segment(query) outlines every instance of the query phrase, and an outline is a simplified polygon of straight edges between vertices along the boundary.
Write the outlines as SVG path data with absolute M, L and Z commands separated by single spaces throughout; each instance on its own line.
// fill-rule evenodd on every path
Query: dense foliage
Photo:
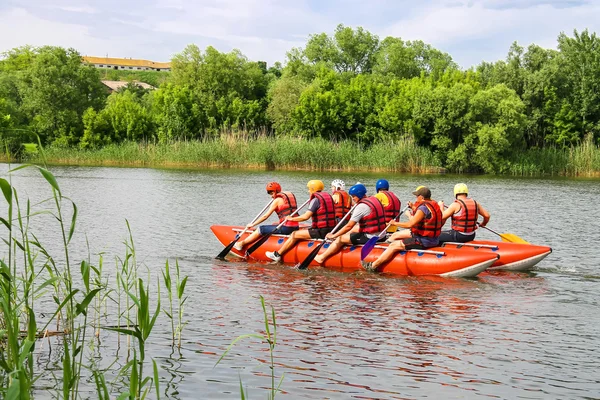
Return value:
M 310 36 L 304 48 L 290 49 L 284 67 L 278 63 L 267 69 L 266 63 L 249 61 L 238 49 L 224 54 L 209 46 L 203 51 L 193 44 L 172 58 L 172 72 L 149 76 L 161 87 L 148 93 L 131 86 L 109 96 L 100 83 L 101 72 L 80 62 L 80 56 L 75 50 L 52 47 L 12 49 L 0 61 L 0 137 L 14 153 L 38 134 L 44 144 L 93 148 L 125 141 L 155 140 L 161 142 L 193 139 L 204 140 L 219 137 L 222 131 L 238 129 L 251 132 L 269 132 L 273 135 L 323 139 L 336 142 L 350 140 L 365 148 L 379 142 L 412 142 L 433 152 L 437 163 L 454 171 L 500 173 L 510 170 L 511 157 L 526 149 L 567 149 L 585 142 L 597 146 L 600 140 L 600 40 L 595 33 L 574 31 L 573 37 L 560 33 L 556 51 L 531 45 L 526 49 L 513 42 L 504 61 L 484 62 L 467 70 L 460 69 L 449 55 L 422 42 L 390 37 L 381 40 L 370 32 L 338 25 L 333 35 L 323 33 Z

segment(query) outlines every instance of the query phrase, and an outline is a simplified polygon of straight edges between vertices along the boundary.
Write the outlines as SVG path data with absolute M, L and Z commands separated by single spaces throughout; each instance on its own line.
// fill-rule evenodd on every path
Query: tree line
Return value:
M 411 141 L 432 151 L 441 165 L 453 171 L 499 173 L 514 153 L 528 149 L 568 148 L 586 141 L 597 145 L 600 140 L 600 42 L 595 33 L 574 31 L 572 36 L 560 33 L 556 50 L 543 48 L 534 44 L 524 48 L 513 42 L 505 60 L 483 63 L 465 70 L 460 68 L 449 55 L 421 41 L 407 41 L 394 37 L 379 38 L 366 30 L 338 25 L 333 34 L 324 33 L 311 35 L 303 48 L 293 48 L 287 53 L 284 65 L 277 63 L 268 68 L 265 62 L 248 60 L 239 50 L 223 53 L 210 46 L 203 50 L 192 44 L 172 58 L 172 71 L 155 91 L 146 91 L 134 85 L 108 95 L 100 81 L 100 71 L 82 63 L 78 51 L 56 47 L 21 47 L 5 52 L 0 60 L 0 140 L 16 154 L 24 143 L 36 141 L 37 134 L 44 145 L 92 148 L 125 141 L 153 141 L 204 140 L 218 138 L 225 131 L 240 129 L 250 133 L 356 142 L 365 147 L 382 142 Z

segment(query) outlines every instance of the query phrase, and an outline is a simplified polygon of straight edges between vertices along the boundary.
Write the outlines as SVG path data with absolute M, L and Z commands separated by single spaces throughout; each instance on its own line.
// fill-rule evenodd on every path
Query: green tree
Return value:
M 150 93 L 152 115 L 157 128 L 157 136 L 160 141 L 167 141 L 188 138 L 203 139 L 208 128 L 216 126 L 216 121 L 208 117 L 207 112 L 204 106 L 207 102 L 201 98 L 189 87 L 171 84 L 167 84 L 158 89 Z
M 79 145 L 83 148 L 121 142 L 125 140 L 134 141 L 145 140 L 152 136 L 153 129 L 151 116 L 146 108 L 141 104 L 141 100 L 133 91 L 127 91 L 113 93 L 108 98 L 106 107 L 99 112 L 95 112 L 93 108 L 88 108 L 84 114 L 83 120 L 85 129 L 84 134 Z
M 296 76 L 285 76 L 274 83 L 269 92 L 269 104 L 267 110 L 267 115 L 273 126 L 278 134 L 284 134 L 292 132 L 294 128 L 293 114 L 299 103 L 300 96 L 307 85 L 303 80 Z
M 311 35 L 304 50 L 304 54 L 307 60 L 314 64 L 322 62 L 329 64 L 338 72 L 347 72 L 355 74 L 362 73 L 370 73 L 373 66 L 379 45 L 379 41 L 378 37 L 360 27 L 355 30 L 340 23 L 336 28 L 333 38 L 324 33 L 315 35 Z
M 77 144 L 83 133 L 82 115 L 87 108 L 101 109 L 107 95 L 99 79 L 98 72 L 95 68 L 83 65 L 80 54 L 73 49 L 67 49 L 46 46 L 37 50 L 29 68 L 25 72 L 21 88 L 22 98 L 22 108 L 30 120 L 32 129 L 39 134 L 43 141 L 48 143 Z
M 558 61 L 561 69 L 564 73 L 564 82 L 568 89 L 571 104 L 570 108 L 579 116 L 579 139 L 582 139 L 585 133 L 593 131 L 597 138 L 599 133 L 594 129 L 600 119 L 600 40 L 595 33 L 590 34 L 587 29 L 580 33 L 575 30 L 572 38 L 561 33 L 558 38 L 558 46 L 560 53 Z M 569 112 L 560 112 L 558 117 L 567 116 Z

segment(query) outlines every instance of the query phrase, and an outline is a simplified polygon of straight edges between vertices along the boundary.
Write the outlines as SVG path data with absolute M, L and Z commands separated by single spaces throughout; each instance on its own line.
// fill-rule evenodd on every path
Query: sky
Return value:
M 155 61 L 168 61 L 189 44 L 196 44 L 202 49 L 210 45 L 225 53 L 237 48 L 252 61 L 264 60 L 270 65 L 276 61 L 284 62 L 286 52 L 294 47 L 304 47 L 309 35 L 324 32 L 332 34 L 338 24 L 354 27 L 360 26 L 383 39 L 388 36 L 400 37 L 404 40 L 421 40 L 449 54 L 464 69 L 486 61 L 492 62 L 505 58 L 513 40 L 525 47 L 533 43 L 546 48 L 556 48 L 556 39 L 561 31 L 572 37 L 574 29 L 600 33 L 600 0 L 303 0 L 0 0 L 0 53 L 22 45 L 51 45 L 76 48 L 82 55 L 139 58 Z

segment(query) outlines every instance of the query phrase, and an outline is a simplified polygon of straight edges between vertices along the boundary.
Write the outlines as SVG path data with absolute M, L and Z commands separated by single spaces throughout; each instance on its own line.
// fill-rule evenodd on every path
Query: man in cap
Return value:
M 416 196 L 416 203 L 408 202 L 409 209 L 406 214 L 410 217 L 408 222 L 403 222 L 391 221 L 392 225 L 405 229 L 393 234 L 390 238 L 391 242 L 386 250 L 382 253 L 378 259 L 373 262 L 363 262 L 363 267 L 368 270 L 376 271 L 379 266 L 391 260 L 397 252 L 402 250 L 421 249 L 437 246 L 439 243 L 438 239 L 441 233 L 442 221 L 442 213 L 437 202 L 431 199 L 431 192 L 429 188 L 424 186 L 419 186 L 412 194 Z

